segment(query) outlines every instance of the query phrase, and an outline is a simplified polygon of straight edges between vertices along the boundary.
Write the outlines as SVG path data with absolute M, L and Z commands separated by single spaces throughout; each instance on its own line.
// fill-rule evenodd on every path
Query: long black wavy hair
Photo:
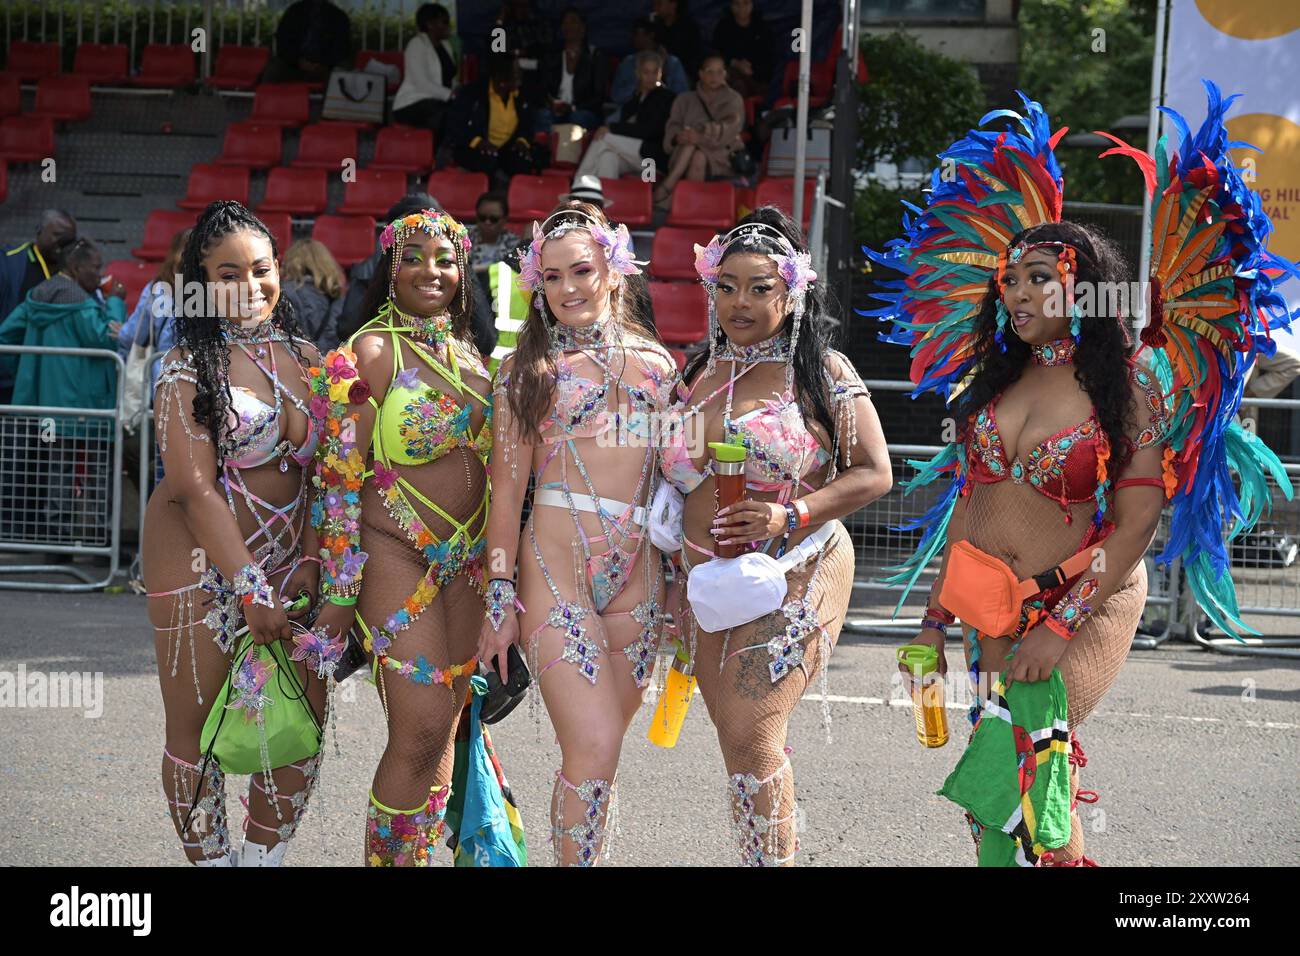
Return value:
M 819 279 L 808 287 L 794 359 L 794 382 L 795 396 L 806 424 L 819 423 L 833 436 L 834 428 L 828 382 L 824 369 L 825 355 L 831 347 L 827 334 L 828 312 L 823 284 Z M 753 210 L 736 224 L 761 223 L 778 230 L 797 252 L 807 252 L 808 248 L 801 230 L 793 220 L 777 207 L 763 206 Z M 722 261 L 735 254 L 785 254 L 777 239 L 760 234 L 755 242 L 732 244 L 724 253 Z M 700 352 L 688 364 L 683 374 L 688 383 L 707 362 L 707 352 Z M 778 335 L 788 335 L 792 320 L 792 312 L 785 317 Z M 726 342 L 726 332 L 719 328 L 713 348 L 721 348 Z
M 230 391 L 230 350 L 216 313 L 208 314 L 209 297 L 206 293 L 210 281 L 201 262 L 215 244 L 232 233 L 248 231 L 262 235 L 269 241 L 273 257 L 278 263 L 279 255 L 276 240 L 264 223 L 240 203 L 233 201 L 215 201 L 205 208 L 186 240 L 180 257 L 181 301 L 174 304 L 177 343 L 189 353 L 197 378 L 196 394 L 192 404 L 194 420 L 208 429 L 212 439 L 219 469 L 224 463 L 223 447 L 229 431 L 228 415 L 232 399 Z M 281 293 L 268 321 L 287 335 L 291 348 L 301 364 L 307 365 L 297 343 L 306 340 L 297 324 L 291 302 Z M 190 283 L 197 283 L 206 291 L 202 299 L 186 297 L 185 290 L 193 287 Z
M 1126 362 L 1130 349 L 1124 316 L 1098 314 L 1096 309 L 1080 318 L 1080 339 L 1073 362 L 1074 376 L 1092 400 L 1099 421 L 1109 440 L 1113 474 L 1131 455 L 1126 438 L 1133 428 L 1136 412 Z M 997 306 L 1000 296 L 996 278 L 992 278 L 977 321 L 975 350 L 976 370 L 968 387 L 958 396 L 957 412 L 963 439 L 970 426 L 970 418 L 1012 383 L 1018 380 L 1031 356 L 1031 348 L 1009 328 L 1004 333 L 1005 353 L 995 341 Z M 1115 244 L 1087 225 L 1069 222 L 1043 224 L 1020 232 L 1010 241 L 1012 246 L 1024 241 L 1032 243 L 1061 242 L 1070 244 L 1077 252 L 1077 285 L 1091 283 L 1096 294 L 1100 283 L 1118 283 L 1128 281 L 1128 267 Z M 1095 294 L 1092 300 L 1098 306 L 1109 298 Z

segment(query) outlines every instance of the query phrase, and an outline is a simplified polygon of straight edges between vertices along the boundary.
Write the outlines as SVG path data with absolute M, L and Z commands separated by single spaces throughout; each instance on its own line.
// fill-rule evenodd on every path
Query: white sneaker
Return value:
M 264 845 L 245 839 L 237 866 L 248 867 L 279 867 L 283 865 L 283 861 L 288 845 L 287 841 L 281 841 L 269 849 Z

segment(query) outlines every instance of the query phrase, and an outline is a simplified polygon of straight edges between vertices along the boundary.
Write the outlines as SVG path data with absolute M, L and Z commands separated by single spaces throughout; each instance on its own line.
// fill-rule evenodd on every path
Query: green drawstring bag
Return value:
M 301 681 L 280 640 L 268 645 L 254 645 L 251 635 L 245 634 L 235 652 L 229 674 L 211 709 L 201 733 L 200 750 L 205 755 L 216 759 L 226 773 L 250 774 L 299 762 L 317 754 L 324 738 L 321 724 L 314 712 Z M 233 680 L 249 654 L 256 654 L 271 671 L 261 691 L 265 698 L 262 723 L 243 714 L 238 706 L 230 708 Z M 262 754 L 263 732 L 268 760 L 264 767 Z

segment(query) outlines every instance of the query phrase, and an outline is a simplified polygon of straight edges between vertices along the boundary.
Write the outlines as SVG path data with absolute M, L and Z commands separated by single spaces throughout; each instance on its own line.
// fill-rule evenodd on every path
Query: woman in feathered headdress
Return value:
M 982 123 L 1004 116 L 1016 121 L 1005 132 L 975 131 L 946 151 L 932 178 L 930 200 L 885 254 L 867 253 L 905 275 L 878 296 L 889 305 L 871 312 L 894 323 L 887 340 L 911 346 L 915 389 L 940 391 L 955 412 L 959 438 L 919 470 L 908 491 L 946 475 L 951 483 L 934 507 L 910 528 L 925 528 L 921 547 L 891 580 L 909 589 L 934 556 L 942 558 L 917 643 L 934 646 L 943 668 L 945 632 L 960 617 L 966 661 L 979 694 L 971 746 L 941 792 L 966 809 L 982 865 L 1087 865 L 1076 804 L 1097 796 L 1078 789 L 1077 770 L 1085 762 L 1075 732 L 1108 689 L 1127 655 L 1147 594 L 1146 555 L 1167 500 L 1172 499 L 1170 538 L 1160 561 L 1181 557 L 1193 591 L 1216 623 L 1241 626 L 1223 544 L 1224 519 L 1249 527 L 1267 498 L 1262 476 L 1269 471 L 1291 492 L 1274 455 L 1234 424 L 1242 383 L 1267 334 L 1266 313 L 1286 321 L 1286 311 L 1257 267 L 1278 264 L 1261 249 L 1267 220 L 1241 214 L 1248 194 L 1227 157 L 1217 90 L 1212 91 L 1210 119 L 1165 170 L 1163 140 L 1156 150 L 1162 187 L 1153 214 L 1156 230 L 1148 322 L 1139 352 L 1130 358 L 1127 275 L 1111 243 L 1091 228 L 1060 221 L 1063 183 L 1052 150 L 1065 129 L 1051 135 L 1041 106 L 1024 98 L 1025 115 L 995 110 Z M 1241 494 L 1233 487 L 1229 466 L 1240 474 Z M 1152 186 L 1157 166 L 1144 156 Z M 992 596 L 1006 596 L 1001 614 Z

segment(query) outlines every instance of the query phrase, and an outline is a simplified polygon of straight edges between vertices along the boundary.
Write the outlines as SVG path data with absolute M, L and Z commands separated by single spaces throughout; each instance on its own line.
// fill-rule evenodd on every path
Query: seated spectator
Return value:
M 726 70 L 722 55 L 715 52 L 705 56 L 699 71 L 699 80 L 695 90 L 677 97 L 673 104 L 663 140 L 665 150 L 671 151 L 667 176 L 655 187 L 654 197 L 657 205 L 666 209 L 670 202 L 672 190 L 681 178 L 701 179 L 732 176 L 731 155 L 745 148 L 739 134 L 745 123 L 744 103 L 740 95 L 726 85 Z
M 404 53 L 404 76 L 392 102 L 392 117 L 395 122 L 433 130 L 436 142 L 441 143 L 445 130 L 445 118 L 451 98 L 458 81 L 454 51 L 448 39 L 451 35 L 450 17 L 446 8 L 437 4 L 425 3 L 416 12 L 417 33 L 408 41 Z
M 658 52 L 662 59 L 662 82 L 667 89 L 675 95 L 689 91 L 689 81 L 680 60 L 665 49 L 660 43 L 653 23 L 647 19 L 639 19 L 633 24 L 632 43 L 635 52 L 652 51 Z M 636 56 L 623 57 L 615 72 L 610 95 L 611 100 L 620 106 L 626 103 L 636 94 L 639 83 Z M 611 121 L 615 114 L 610 114 Z
M 292 304 L 296 321 L 305 336 L 315 342 L 322 354 L 334 348 L 339 342 L 338 321 L 344 302 L 344 273 L 327 247 L 321 242 L 311 239 L 295 241 L 285 253 L 281 270 L 281 294 Z
M 540 67 L 554 36 L 554 24 L 534 11 L 532 0 L 504 0 L 495 23 L 506 30 L 506 51 L 498 51 L 493 47 L 493 53 L 504 52 L 519 59 L 521 73 L 521 85 L 530 100 L 541 99 Z
M 275 32 L 275 52 L 263 72 L 262 81 L 275 83 L 294 82 L 325 82 L 331 70 L 351 63 L 351 25 L 349 15 L 329 0 L 299 0 L 285 9 Z
M 702 64 L 701 56 L 703 48 L 698 26 L 689 11 L 687 0 L 653 0 L 653 20 L 660 44 L 680 59 L 688 75 L 698 69 Z
M 462 89 L 457 98 L 456 116 L 450 135 L 453 140 L 455 161 L 460 168 L 487 173 L 498 187 L 504 187 L 513 174 L 535 172 L 546 163 L 544 151 L 532 142 L 534 107 L 520 92 L 520 74 L 517 60 L 511 56 L 493 59 L 487 78 Z
M 536 126 L 540 131 L 549 131 L 555 123 L 575 123 L 589 129 L 599 126 L 606 88 L 609 80 L 608 61 L 604 53 L 588 44 L 586 21 L 576 8 L 570 7 L 563 12 L 560 25 L 562 42 L 549 52 L 541 67 L 546 106 L 539 109 Z
M 505 228 L 508 215 L 508 202 L 505 192 L 486 192 L 478 198 L 476 208 L 476 222 L 468 227 L 468 234 L 471 242 L 470 263 L 476 273 L 486 272 L 490 266 L 498 262 L 505 261 L 514 269 L 516 252 L 523 242 L 521 237 Z
M 617 119 L 596 130 L 577 170 L 579 175 L 586 174 L 612 179 L 629 172 L 639 172 L 645 159 L 652 159 L 656 170 L 667 170 L 668 163 L 663 144 L 666 127 L 674 102 L 674 96 L 662 83 L 662 56 L 656 51 L 647 50 L 639 53 L 635 57 L 638 86 L 634 96 L 616 113 Z
M 7 251 L 0 259 L 0 323 L 25 299 L 34 287 L 57 273 L 63 253 L 76 241 L 77 223 L 71 214 L 61 209 L 46 209 L 42 213 L 34 241 L 27 242 Z M 0 355 L 0 404 L 10 404 L 12 397 L 17 359 L 12 355 Z
M 176 336 L 173 295 L 181 271 L 180 260 L 183 248 L 191 230 L 187 229 L 179 232 L 174 236 L 166 256 L 160 264 L 153 280 L 142 290 L 134 308 L 118 334 L 117 353 L 126 361 L 133 345 L 152 345 L 155 355 L 151 367 L 151 381 L 156 384 L 163 355 L 176 344 Z
M 727 65 L 727 83 L 745 98 L 756 95 L 766 96 L 772 78 L 774 59 L 773 37 L 761 14 L 754 9 L 754 0 L 731 0 L 714 29 L 713 45 L 723 56 Z

